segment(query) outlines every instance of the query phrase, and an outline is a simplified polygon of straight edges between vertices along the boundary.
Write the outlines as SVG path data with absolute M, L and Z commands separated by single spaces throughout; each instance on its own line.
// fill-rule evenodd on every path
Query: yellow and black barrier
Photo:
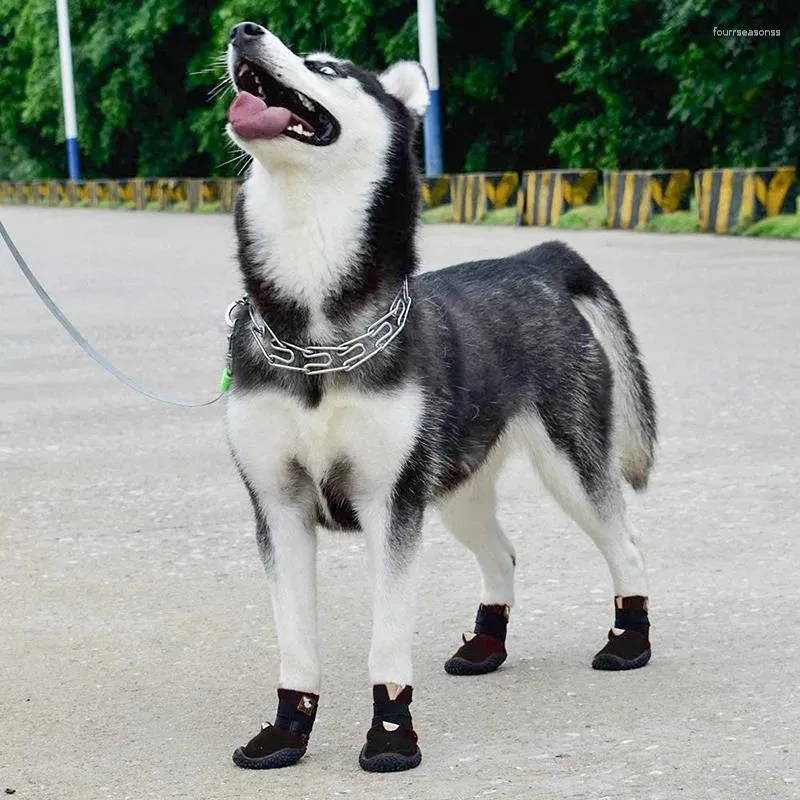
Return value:
M 220 210 L 228 211 L 232 209 L 241 183 L 241 179 L 218 179 L 137 178 L 128 180 L 50 181 L 15 182 L 7 181 L 0 182 L 0 203 L 26 205 L 109 207 L 123 207 L 141 210 L 152 208 L 160 209 L 181 208 L 192 212 L 203 206 L 219 204 Z
M 508 207 L 513 204 L 519 184 L 519 175 L 515 172 L 504 172 L 502 173 L 484 173 L 453 175 L 450 179 L 450 192 L 453 205 L 453 218 L 455 222 L 473 223 L 483 218 L 488 210 Z
M 609 171 L 604 173 L 604 190 L 608 227 L 630 229 L 646 224 L 654 215 L 689 209 L 691 178 L 690 170 L 661 170 L 659 171 Z
M 450 180 L 450 175 L 443 175 L 434 177 L 423 177 L 421 184 L 421 192 L 422 206 L 425 210 L 447 204 L 451 203 Z
M 548 226 L 556 224 L 561 214 L 573 208 L 595 201 L 599 190 L 599 175 L 596 169 L 586 170 L 551 170 L 523 172 L 517 199 L 517 216 L 516 220 L 518 225 L 537 225 Z
M 695 189 L 701 230 L 719 233 L 728 233 L 742 226 L 746 226 L 763 218 L 785 213 L 794 213 L 797 195 L 797 170 L 792 166 L 758 169 L 718 169 L 700 170 L 695 175 Z

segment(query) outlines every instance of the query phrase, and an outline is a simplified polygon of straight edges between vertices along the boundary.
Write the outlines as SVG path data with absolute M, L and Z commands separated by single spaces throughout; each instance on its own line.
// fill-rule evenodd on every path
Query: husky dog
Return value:
M 257 541 L 268 576 L 280 651 L 277 718 L 233 754 L 237 766 L 260 769 L 288 766 L 304 755 L 319 703 L 320 672 L 316 606 L 316 526 L 361 532 L 368 546 L 374 587 L 373 628 L 369 662 L 375 712 L 359 760 L 365 771 L 393 771 L 416 767 L 422 760 L 411 716 L 415 587 L 424 511 L 434 505 L 451 533 L 474 553 L 483 577 L 475 626 L 444 668 L 453 675 L 488 673 L 504 662 L 506 626 L 514 598 L 515 552 L 496 519 L 495 479 L 503 459 L 515 444 L 528 454 L 547 489 L 601 550 L 613 575 L 615 624 L 592 665 L 598 669 L 628 669 L 644 666 L 650 657 L 646 570 L 637 539 L 625 515 L 622 481 L 643 490 L 652 466 L 656 427 L 649 381 L 622 308 L 608 285 L 569 247 L 554 241 L 510 257 L 464 264 L 418 276 L 416 232 L 420 194 L 414 137 L 429 100 L 426 78 L 419 64 L 401 61 L 379 76 L 323 52 L 301 58 L 260 25 L 245 21 L 232 29 L 228 71 L 238 94 L 229 111 L 228 135 L 254 160 L 235 208 L 238 255 L 247 296 L 235 309 L 231 346 L 233 381 L 226 414 L 230 446 L 254 507 Z

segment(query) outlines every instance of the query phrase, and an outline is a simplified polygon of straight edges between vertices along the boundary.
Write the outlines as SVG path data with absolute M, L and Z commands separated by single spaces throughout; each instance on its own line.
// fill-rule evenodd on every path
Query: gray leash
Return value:
M 0 220 L 0 235 L 14 258 L 18 266 L 43 303 L 76 343 L 102 368 L 133 390 L 145 396 L 160 402 L 179 407 L 194 408 L 208 406 L 218 401 L 225 393 L 225 389 L 212 399 L 208 401 L 196 403 L 178 400 L 167 397 L 143 386 L 122 372 L 102 356 L 83 336 L 73 325 L 51 298 L 35 276 L 14 243 Z

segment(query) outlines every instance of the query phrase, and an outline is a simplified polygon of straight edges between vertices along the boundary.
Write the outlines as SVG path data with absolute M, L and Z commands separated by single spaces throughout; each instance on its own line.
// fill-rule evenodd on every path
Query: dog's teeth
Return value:
M 295 94 L 296 94 L 298 98 L 305 107 L 310 110 L 313 110 L 314 106 L 312 102 L 301 93 L 295 90 Z
M 290 126 L 286 129 L 294 133 L 302 136 L 306 138 L 310 138 L 314 136 L 314 132 L 306 130 L 304 126 L 300 123 L 296 123 Z
M 246 74 L 249 70 L 248 66 L 246 64 L 242 64 L 239 69 L 238 74 L 239 78 Z

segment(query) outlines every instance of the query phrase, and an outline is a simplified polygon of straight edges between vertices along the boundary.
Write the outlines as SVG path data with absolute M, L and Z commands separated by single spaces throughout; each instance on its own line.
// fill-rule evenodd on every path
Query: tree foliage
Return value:
M 551 20 L 551 31 L 567 39 L 559 55 L 566 65 L 560 77 L 574 89 L 574 100 L 552 113 L 559 130 L 552 147 L 564 165 L 579 166 L 591 163 L 602 168 L 637 167 L 763 166 L 781 163 L 796 163 L 800 149 L 800 94 L 798 72 L 800 61 L 800 7 L 795 0 L 570 0 L 560 3 Z M 737 30 L 780 31 L 780 36 L 715 36 L 714 28 L 722 32 Z
M 446 168 L 450 171 L 568 166 L 659 168 L 796 163 L 800 149 L 800 12 L 794 0 L 438 0 Z M 398 0 L 91 0 L 72 0 L 70 5 L 82 167 L 87 176 L 235 174 L 223 128 L 229 92 L 207 97 L 223 73 L 218 65 L 231 26 L 244 18 L 263 22 L 298 52 L 326 49 L 378 70 L 401 58 L 415 58 L 417 45 L 415 4 Z M 20 179 L 63 175 L 65 158 L 54 0 L 0 0 L 0 176 Z M 780 37 L 715 37 L 715 28 L 780 29 Z

